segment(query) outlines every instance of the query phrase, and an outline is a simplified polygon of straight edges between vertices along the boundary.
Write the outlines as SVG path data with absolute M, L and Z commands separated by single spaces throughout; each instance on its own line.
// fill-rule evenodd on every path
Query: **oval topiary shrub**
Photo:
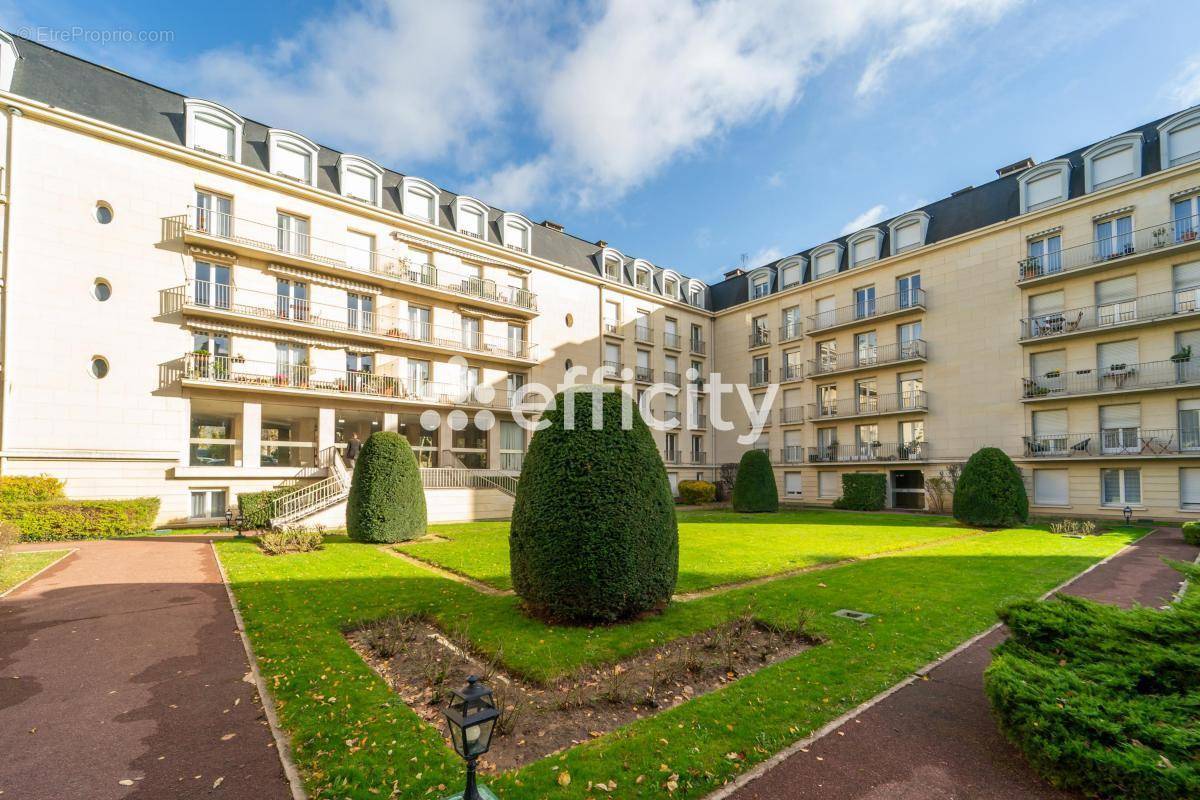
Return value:
M 678 532 L 669 480 L 650 432 L 640 415 L 634 412 L 630 429 L 622 429 L 622 394 L 585 386 L 568 390 L 575 403 L 570 416 L 565 407 L 566 393 L 560 393 L 542 418 L 549 424 L 532 436 L 518 485 L 510 530 L 510 563 L 514 589 L 533 613 L 569 622 L 617 621 L 665 604 L 673 593 L 678 573 Z M 602 426 L 597 431 L 592 428 L 592 404 L 594 395 L 601 394 Z
M 762 450 L 753 449 L 744 453 L 740 461 L 734 483 L 731 499 L 733 509 L 739 512 L 773 512 L 779 509 L 778 493 L 773 470 L 771 466 L 768 453 Z
M 1021 474 L 1007 454 L 995 447 L 985 447 L 975 452 L 965 464 L 958 482 L 953 499 L 953 511 L 955 518 L 966 524 L 989 527 L 1006 527 L 1028 520 L 1028 500 Z
M 417 461 L 407 440 L 396 432 L 381 431 L 371 435 L 363 445 L 355 465 L 346 509 L 347 531 L 350 538 L 365 542 L 397 542 L 416 538 L 425 534 L 427 518 L 426 502 Z

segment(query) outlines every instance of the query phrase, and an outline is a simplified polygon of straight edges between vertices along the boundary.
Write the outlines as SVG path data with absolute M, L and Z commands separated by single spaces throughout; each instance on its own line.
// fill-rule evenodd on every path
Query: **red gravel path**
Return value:
M 0 602 L 0 799 L 33 800 L 136 798 L 159 800 L 208 797 L 290 800 L 292 795 L 253 683 L 247 682 L 248 663 L 211 547 L 205 539 L 164 539 L 78 543 L 78 552 Z

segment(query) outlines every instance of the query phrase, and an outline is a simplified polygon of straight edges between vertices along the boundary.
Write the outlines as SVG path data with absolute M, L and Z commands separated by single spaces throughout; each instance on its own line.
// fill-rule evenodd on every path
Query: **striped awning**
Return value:
M 380 291 L 378 287 L 368 284 L 337 277 L 329 276 L 303 269 L 274 263 L 268 263 L 267 271 L 273 274 L 284 275 L 294 278 L 299 278 L 310 283 L 345 289 L 356 292 L 374 294 Z
M 184 323 L 189 329 L 209 331 L 274 341 L 282 341 L 332 349 L 344 349 L 358 353 L 381 353 L 381 348 L 354 342 L 342 341 L 292 332 L 276 331 L 265 329 L 203 320 L 189 319 Z
M 532 272 L 531 268 L 511 263 L 453 246 L 440 241 L 430 239 L 401 231 L 393 231 L 392 235 L 394 239 L 449 254 L 470 262 L 486 264 L 507 270 L 528 273 Z

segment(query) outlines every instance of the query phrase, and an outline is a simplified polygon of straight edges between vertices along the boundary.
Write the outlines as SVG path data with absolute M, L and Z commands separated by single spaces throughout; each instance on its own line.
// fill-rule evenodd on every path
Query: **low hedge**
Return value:
M 1183 536 L 1186 543 L 1193 546 L 1200 546 L 1200 521 L 1190 521 L 1184 523 L 1182 527 Z
M 678 491 L 681 502 L 688 504 L 701 504 L 714 502 L 716 498 L 716 485 L 710 482 L 699 480 L 687 480 L 678 482 Z
M 0 477 L 0 503 L 15 502 L 32 502 L 54 500 L 64 498 L 63 481 L 48 475 L 26 476 L 14 475 Z
M 77 539 L 103 539 L 144 533 L 153 527 L 158 511 L 160 502 L 158 498 L 137 498 L 126 500 L 57 500 L 26 502 L 22 501 L 0 503 L 0 520 L 11 524 L 18 529 L 22 541 L 51 541 Z
M 839 509 L 870 511 L 882 510 L 885 506 L 887 484 L 885 474 L 867 474 L 847 473 L 842 475 L 842 495 L 834 501 L 833 506 Z
M 270 527 L 271 512 L 274 501 L 294 491 L 294 488 L 279 488 L 255 492 L 243 493 L 237 496 L 239 511 L 243 519 L 243 525 L 248 530 L 264 530 Z

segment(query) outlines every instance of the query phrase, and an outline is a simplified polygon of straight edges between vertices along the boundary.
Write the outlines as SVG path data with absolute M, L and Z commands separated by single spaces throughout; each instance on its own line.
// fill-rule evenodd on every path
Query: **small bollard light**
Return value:
M 1123 514 L 1126 525 L 1127 523 L 1128 525 L 1131 521 L 1133 511 L 1130 506 L 1125 506 L 1123 510 Z
M 476 784 L 476 759 L 489 750 L 492 736 L 499 712 L 495 706 L 492 690 L 488 688 L 475 676 L 469 676 L 467 686 L 452 692 L 453 698 L 444 712 L 454 749 L 467 763 L 466 788 L 460 796 L 464 800 L 483 800 L 495 797 L 484 787 L 482 794 Z

